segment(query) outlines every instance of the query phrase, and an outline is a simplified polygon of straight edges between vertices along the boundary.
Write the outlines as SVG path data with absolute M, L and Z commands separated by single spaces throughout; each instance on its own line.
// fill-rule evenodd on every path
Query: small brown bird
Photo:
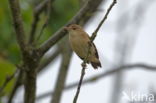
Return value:
M 84 31 L 82 27 L 76 24 L 71 24 L 70 26 L 66 27 L 65 26 L 65 30 L 67 30 L 69 34 L 69 40 L 71 47 L 82 60 L 84 60 L 86 58 L 88 51 L 89 46 L 91 46 L 90 51 L 91 51 L 89 56 L 88 57 L 87 63 L 91 63 L 91 65 L 95 68 L 93 69 L 98 69 L 96 68 L 101 67 L 101 62 L 100 64 L 98 53 L 96 48 L 94 44 L 94 43 L 91 42 L 90 39 L 89 35 Z

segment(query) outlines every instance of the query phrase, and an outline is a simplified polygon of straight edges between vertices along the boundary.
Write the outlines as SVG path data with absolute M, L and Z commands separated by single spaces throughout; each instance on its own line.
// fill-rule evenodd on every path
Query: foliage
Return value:
M 44 33 L 44 36 L 42 36 L 42 42 L 49 38 L 49 36 L 50 36 L 55 32 L 69 20 L 71 19 L 78 9 L 78 1 L 76 0 L 57 0 L 53 3 L 50 17 L 49 24 Z M 45 22 L 41 20 L 40 22 Z
M 9 7 L 9 4 L 7 0 L 1 0 L 0 7 L 0 29 L 1 27 L 0 34 L 0 86 L 1 86 L 5 79 L 7 75 L 11 74 L 14 72 L 15 68 L 14 64 L 19 64 L 20 62 L 21 57 L 20 56 L 20 51 L 16 41 L 14 29 L 12 25 L 12 21 L 11 14 Z M 53 3 L 52 7 L 50 19 L 48 25 L 47 29 L 46 27 L 45 29 L 42 36 L 41 35 L 40 43 L 44 42 L 46 40 L 57 30 L 62 26 L 75 14 L 78 9 L 78 1 L 76 0 L 57 0 Z M 36 4 L 31 1 L 20 0 L 21 11 L 23 20 L 24 27 L 26 34 L 27 39 L 28 37 L 31 29 L 31 25 L 33 20 L 33 10 Z M 41 17 L 40 15 L 40 20 L 38 24 L 37 32 L 37 36 L 39 34 L 40 30 L 43 25 L 45 21 L 46 15 L 46 13 L 42 13 Z M 6 89 L 6 92 L 10 91 L 10 90 L 13 83 L 14 82 L 10 83 Z

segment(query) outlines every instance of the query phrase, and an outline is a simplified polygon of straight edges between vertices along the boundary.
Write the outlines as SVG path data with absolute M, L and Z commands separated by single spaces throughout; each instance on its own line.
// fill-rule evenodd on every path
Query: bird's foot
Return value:
M 83 68 L 86 68 L 86 63 L 83 62 L 81 65 Z

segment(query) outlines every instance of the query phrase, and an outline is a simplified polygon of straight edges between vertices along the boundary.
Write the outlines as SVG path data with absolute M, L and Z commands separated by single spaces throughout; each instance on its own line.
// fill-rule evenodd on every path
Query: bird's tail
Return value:
M 98 69 L 98 67 L 102 67 L 100 61 L 96 62 L 91 62 L 91 66 L 92 65 L 94 69 Z

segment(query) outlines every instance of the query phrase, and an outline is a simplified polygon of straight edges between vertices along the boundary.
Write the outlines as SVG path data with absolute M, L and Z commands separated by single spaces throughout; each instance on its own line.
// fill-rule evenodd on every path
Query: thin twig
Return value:
M 91 37 L 91 41 L 93 41 L 95 38 L 98 32 L 102 25 L 106 20 L 109 14 L 113 7 L 117 2 L 117 0 L 113 0 L 113 1 L 107 10 L 106 14 L 105 14 L 103 19 L 101 21 L 96 29 L 93 33 Z
M 12 74 L 7 76 L 4 82 L 0 88 L 0 93 L 2 93 L 2 92 L 7 85 L 15 76 L 18 70 L 17 68 L 16 71 Z
M 33 43 L 35 38 L 36 31 L 38 22 L 39 22 L 39 17 L 42 12 L 43 12 L 47 5 L 50 0 L 45 0 L 38 5 L 36 7 L 34 11 L 34 19 L 32 24 L 30 33 L 29 38 L 29 44 Z
M 50 17 L 52 6 L 52 0 L 49 0 L 47 4 L 47 15 L 46 19 L 44 23 L 38 36 L 36 40 L 36 42 L 39 41 L 40 38 L 43 33 L 44 30 L 48 24 L 49 19 Z
M 76 103 L 80 92 L 81 87 L 85 73 L 85 68 L 83 67 L 81 72 L 81 76 L 79 81 L 76 93 L 74 98 L 73 103 Z
M 73 103 L 77 103 L 77 101 L 80 91 L 82 82 L 85 74 L 85 70 L 87 61 L 90 54 L 91 45 L 89 45 L 88 50 L 88 51 L 87 55 L 82 64 L 83 64 L 82 67 L 81 75 L 80 79 L 76 93 L 74 97 Z M 92 42 L 93 42 L 100 28 L 105 21 L 107 19 L 108 15 L 113 7 L 117 2 L 118 1 L 114 0 L 113 1 L 107 10 L 106 14 L 105 14 L 103 19 L 101 21 L 96 29 L 93 33 L 90 39 L 91 41 Z
M 13 88 L 10 94 L 9 93 L 9 97 L 7 103 L 12 103 L 13 101 L 13 99 L 18 89 L 22 84 L 23 80 L 23 74 L 24 74 L 23 70 L 20 69 L 19 73 L 17 77 L 17 79 L 14 84 Z
M 83 80 L 85 81 L 82 82 L 82 86 L 83 86 L 89 83 L 93 83 L 99 80 L 104 78 L 104 77 L 113 75 L 115 73 L 127 70 L 132 70 L 139 69 L 144 70 L 151 71 L 155 72 L 156 70 L 156 66 L 148 64 L 142 63 L 137 63 L 133 64 L 127 64 L 123 66 L 118 67 L 108 68 L 108 71 L 104 72 L 100 74 L 98 74 L 89 78 Z M 65 90 L 69 90 L 74 88 L 78 85 L 79 81 L 75 81 L 75 82 L 68 85 L 63 89 Z M 37 99 L 38 100 L 40 100 L 48 96 L 52 96 L 50 95 L 53 94 L 53 91 L 51 91 L 46 93 L 45 93 L 38 96 Z

